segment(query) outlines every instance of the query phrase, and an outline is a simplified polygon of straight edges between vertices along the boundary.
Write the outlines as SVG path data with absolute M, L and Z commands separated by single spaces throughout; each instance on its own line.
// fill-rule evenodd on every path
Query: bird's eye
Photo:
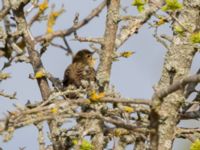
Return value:
M 88 58 L 92 57 L 90 56 L 92 55 L 87 55 Z

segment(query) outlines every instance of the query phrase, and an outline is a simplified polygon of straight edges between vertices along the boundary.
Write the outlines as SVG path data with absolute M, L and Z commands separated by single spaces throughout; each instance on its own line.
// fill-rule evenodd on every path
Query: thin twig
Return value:
M 51 42 L 50 44 L 55 47 L 62 49 L 65 51 L 69 50 L 65 47 L 59 44 L 58 44 Z
M 85 25 L 91 20 L 95 17 L 98 16 L 98 15 L 103 9 L 106 5 L 107 0 L 104 0 L 101 4 L 91 11 L 91 13 L 85 18 L 81 21 L 69 28 L 65 30 L 63 30 L 55 31 L 55 32 L 44 35 L 43 35 L 36 37 L 36 42 L 41 42 L 45 40 L 47 41 L 51 41 L 53 38 L 58 37 L 63 37 L 69 35 L 80 28 Z
M 5 93 L 2 91 L 0 91 L 0 96 L 1 96 L 11 99 L 9 100 L 17 99 L 16 96 L 17 93 L 15 91 L 13 94 L 9 94 Z
M 162 44 L 168 51 L 169 49 L 169 45 L 156 34 L 154 34 L 154 36 L 158 42 Z
M 67 55 L 71 55 L 73 59 L 74 55 L 74 54 L 72 50 L 65 37 L 61 38 L 63 39 L 64 43 L 65 44 L 67 48 L 67 53 L 68 51 Z

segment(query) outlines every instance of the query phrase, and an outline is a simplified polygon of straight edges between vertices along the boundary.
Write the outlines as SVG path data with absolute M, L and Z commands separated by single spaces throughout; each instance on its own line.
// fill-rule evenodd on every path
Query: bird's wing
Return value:
M 96 72 L 94 68 L 90 67 L 86 69 L 86 80 L 92 81 L 96 81 Z
M 81 63 L 74 63 L 70 65 L 66 70 L 64 76 L 63 84 L 65 87 L 71 84 L 77 86 L 77 87 L 81 86 L 81 80 L 94 81 L 96 81 L 96 73 L 94 69 L 95 68 L 93 68 Z
M 77 86 L 78 88 L 81 84 L 81 80 L 83 77 L 83 68 L 84 68 L 82 64 L 78 63 L 74 63 L 70 65 L 69 66 L 66 70 L 64 76 L 63 84 L 65 87 L 71 84 Z
M 65 87 L 69 85 L 69 79 L 70 81 L 69 77 L 71 68 L 71 64 L 70 66 L 67 66 L 69 67 L 65 70 L 63 82 L 63 86 L 65 86 Z

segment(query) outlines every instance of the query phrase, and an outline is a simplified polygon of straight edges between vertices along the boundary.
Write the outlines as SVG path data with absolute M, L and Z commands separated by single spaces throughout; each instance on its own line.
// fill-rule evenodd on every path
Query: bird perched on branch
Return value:
M 94 61 L 93 56 L 92 58 L 93 53 L 86 49 L 84 49 L 77 52 L 73 59 L 72 64 L 69 65 L 65 71 L 64 75 L 63 86 L 66 87 L 70 85 L 73 85 L 77 87 L 77 88 L 81 86 L 85 88 L 83 84 L 83 81 L 86 81 L 90 83 L 91 81 L 96 82 L 96 73 L 94 67 Z

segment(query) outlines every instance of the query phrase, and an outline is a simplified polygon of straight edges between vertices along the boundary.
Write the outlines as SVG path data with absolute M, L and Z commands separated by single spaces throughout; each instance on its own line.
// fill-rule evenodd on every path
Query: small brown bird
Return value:
M 64 75 L 63 86 L 66 87 L 70 85 L 73 85 L 77 87 L 83 86 L 83 80 L 90 82 L 92 81 L 96 82 L 96 73 L 94 67 L 94 61 L 93 56 L 92 58 L 93 53 L 86 49 L 85 49 L 78 51 L 73 59 L 72 64 L 69 65 L 65 71 Z

